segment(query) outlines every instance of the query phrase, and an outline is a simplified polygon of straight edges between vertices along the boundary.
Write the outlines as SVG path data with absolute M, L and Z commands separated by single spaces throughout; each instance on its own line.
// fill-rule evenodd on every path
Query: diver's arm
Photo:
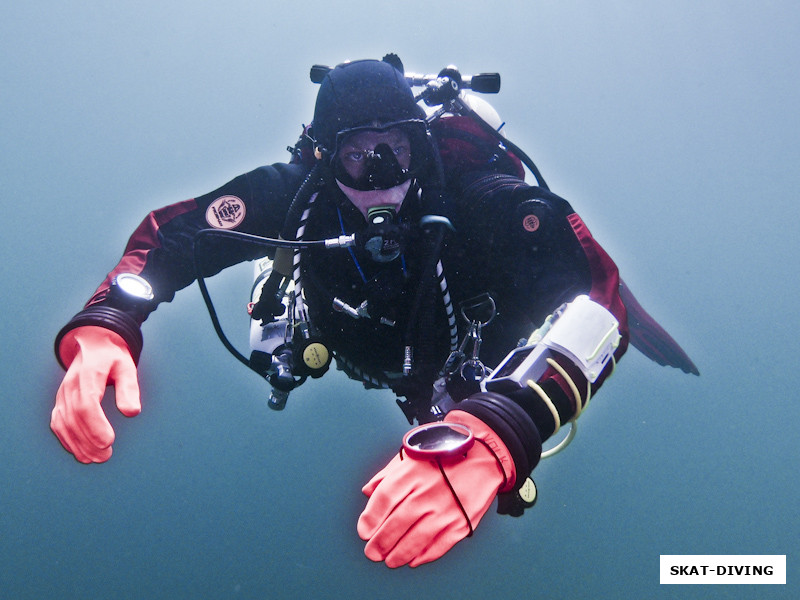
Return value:
M 491 393 L 493 403 L 509 408 L 506 412 L 516 414 L 515 407 L 521 408 L 536 428 L 537 435 L 534 444 L 548 439 L 562 426 L 577 418 L 620 360 L 628 345 L 627 313 L 619 294 L 619 274 L 616 266 L 566 200 L 513 178 L 478 177 L 466 182 L 461 198 L 470 207 L 477 206 L 481 216 L 479 224 L 470 229 L 472 220 L 463 220 L 455 226 L 477 241 L 470 249 L 472 256 L 479 256 L 482 248 L 487 258 L 486 271 L 500 274 L 489 283 L 498 293 L 498 311 L 504 313 L 505 328 L 515 327 L 504 339 L 527 339 L 559 308 L 581 296 L 588 297 L 594 310 L 570 312 L 572 316 L 581 315 L 599 328 L 593 343 L 588 328 L 579 323 L 577 339 L 595 347 L 602 345 L 607 334 L 613 342 L 605 362 L 588 378 L 585 366 L 553 344 L 545 353 L 542 345 L 537 368 L 526 373 L 534 380 L 523 379 L 516 385 L 484 385 L 485 393 Z M 493 335 L 489 324 L 483 348 L 491 352 L 495 376 L 514 348 L 509 346 L 501 347 L 487 336 Z M 463 402 L 458 407 L 475 412 Z
M 570 250 L 570 260 L 576 263 L 585 263 L 584 271 L 588 270 L 588 277 L 582 276 L 584 282 L 580 286 L 591 301 L 606 310 L 617 322 L 618 340 L 613 349 L 613 356 L 592 382 L 582 368 L 571 358 L 557 351 L 551 353 L 551 363 L 536 383 L 539 388 L 535 396 L 525 393 L 514 395 L 515 400 L 519 401 L 535 421 L 543 440 L 549 438 L 561 425 L 575 419 L 611 373 L 627 349 L 629 338 L 626 309 L 619 295 L 619 273 L 614 262 L 593 237 L 580 217 L 573 211 L 565 215 L 566 226 L 561 227 L 567 248 L 573 246 L 575 240 L 580 250 Z M 550 399 L 551 404 L 538 401 L 543 394 Z M 559 307 L 553 304 L 549 310 L 554 311 Z M 574 300 L 574 296 L 562 300 L 567 301 Z
M 593 237 L 584 223 L 567 201 L 546 190 L 528 185 L 513 177 L 477 175 L 461 180 L 459 190 L 460 213 L 467 215 L 454 225 L 470 241 L 465 254 L 471 257 L 486 257 L 478 270 L 491 274 L 486 286 L 498 290 L 498 311 L 504 314 L 504 324 L 513 328 L 513 334 L 506 334 L 504 340 L 526 338 L 543 323 L 546 317 L 581 294 L 585 295 L 616 318 L 620 339 L 614 353 L 614 363 L 621 358 L 628 346 L 628 330 L 626 309 L 619 295 L 619 273 L 614 262 Z M 551 357 L 555 365 L 548 365 L 535 383 L 552 399 L 562 424 L 570 421 L 600 387 L 613 368 L 606 369 L 590 384 L 583 372 L 565 356 L 556 353 Z M 557 429 L 550 407 L 528 398 L 530 394 L 512 395 L 512 400 L 519 403 L 534 420 L 544 441 Z M 490 326 L 485 328 L 487 338 L 483 345 L 493 361 L 498 361 L 514 348 L 502 348 L 488 338 L 493 335 Z
M 484 211 L 476 229 L 468 230 L 469 222 L 462 222 L 461 235 L 474 233 L 479 244 L 472 255 L 490 248 L 495 272 L 502 273 L 505 292 L 512 302 L 503 306 L 527 317 L 530 322 L 570 301 L 548 332 L 539 331 L 540 343 L 517 350 L 531 352 L 531 368 L 517 369 L 511 353 L 491 375 L 504 375 L 504 364 L 511 364 L 507 372 L 518 376 L 508 385 L 490 386 L 487 379 L 484 389 L 455 404 L 444 418 L 444 426 L 464 425 L 477 442 L 459 453 L 429 458 L 400 453 L 362 489 L 370 499 L 358 522 L 358 534 L 366 541 L 365 554 L 392 567 L 408 564 L 416 566 L 439 558 L 459 541 L 471 534 L 497 495 L 499 512 L 519 516 L 530 503 L 526 482 L 541 457 L 541 442 L 557 430 L 557 425 L 577 418 L 590 396 L 608 375 L 628 344 L 624 308 L 618 296 L 618 277 L 614 265 L 563 200 L 520 183 L 508 182 L 495 197 L 484 187 L 478 202 L 485 201 L 495 211 Z M 522 189 L 533 202 L 526 204 L 504 194 L 514 189 Z M 511 225 L 511 230 L 496 226 L 504 220 Z
M 569 270 L 574 270 L 577 287 L 570 286 L 559 291 L 558 296 L 569 301 L 551 308 L 552 312 L 530 336 L 524 346 L 513 349 L 482 384 L 482 390 L 455 405 L 455 411 L 470 414 L 487 426 L 508 449 L 515 475 L 514 484 L 495 490 L 499 498 L 498 513 L 519 516 L 530 502 L 522 488 L 541 457 L 541 444 L 565 424 L 576 420 L 625 352 L 628 340 L 625 310 L 618 293 L 619 281 L 616 266 L 591 236 L 577 215 L 570 211 L 566 217 L 570 227 L 558 226 L 559 218 L 554 220 L 565 240 L 556 247 L 549 247 L 550 254 L 566 253 L 557 261 L 562 271 L 549 278 L 546 272 L 538 272 L 537 283 L 570 281 Z M 574 296 L 575 289 L 585 291 Z M 541 298 L 545 290 L 539 290 Z
M 57 341 L 72 328 L 84 325 L 96 325 L 116 332 L 126 340 L 137 358 L 142 344 L 133 340 L 137 333 L 131 334 L 161 302 L 170 302 L 177 291 L 189 285 L 195 280 L 194 251 L 195 234 L 204 229 L 226 229 L 277 237 L 294 191 L 299 187 L 305 169 L 295 165 L 279 164 L 260 168 L 238 177 L 213 192 L 153 211 L 147 215 L 131 236 L 120 261 L 99 286 L 81 311 L 62 330 Z M 213 275 L 227 267 L 262 254 L 263 249 L 223 240 L 206 239 L 198 249 L 204 276 Z M 143 277 L 152 286 L 152 301 L 131 306 L 110 293 L 114 279 L 123 272 Z
M 139 413 L 140 405 L 136 366 L 142 347 L 141 324 L 160 302 L 171 301 L 176 291 L 194 281 L 194 236 L 200 230 L 215 227 L 274 236 L 280 231 L 290 201 L 304 174 L 302 166 L 276 165 L 258 169 L 235 179 L 212 193 L 151 212 L 134 232 L 119 263 L 95 292 L 85 307 L 63 327 L 56 338 L 55 351 L 59 362 L 67 371 L 56 396 L 56 404 L 51 416 L 51 428 L 67 450 L 82 462 L 103 462 L 110 457 L 114 433 L 100 405 L 107 384 L 115 386 L 118 409 L 129 417 Z M 204 264 L 203 275 L 211 275 L 228 266 L 255 256 L 261 249 L 211 240 L 203 250 Z M 143 278 L 152 289 L 146 298 L 133 299 L 118 290 L 123 287 L 115 284 L 124 273 Z
M 271 237 L 277 237 L 294 193 L 302 181 L 305 169 L 297 165 L 277 164 L 259 168 L 234 179 L 213 192 L 156 210 L 148 214 L 131 236 L 119 263 L 108 275 L 88 301 L 87 307 L 108 302 L 108 292 L 114 277 L 119 273 L 128 272 L 143 276 L 152 285 L 155 297 L 152 309 L 159 303 L 171 301 L 176 291 L 191 284 L 195 278 L 193 250 L 194 238 L 199 230 L 212 228 L 238 231 Z M 262 250 L 234 243 L 206 239 L 198 250 L 202 259 L 204 276 L 212 275 L 231 265 L 250 259 Z

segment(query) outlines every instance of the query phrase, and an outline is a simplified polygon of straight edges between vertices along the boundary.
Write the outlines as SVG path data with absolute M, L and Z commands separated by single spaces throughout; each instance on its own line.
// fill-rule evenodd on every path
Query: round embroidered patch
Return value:
M 239 225 L 244 219 L 246 211 L 244 202 L 239 198 L 235 196 L 228 195 L 215 199 L 209 206 L 206 212 L 206 220 L 211 227 L 221 229 L 232 229 Z
M 540 220 L 536 215 L 532 214 L 527 214 L 523 219 L 522 224 L 524 229 L 529 232 L 534 232 L 539 229 L 540 224 Z

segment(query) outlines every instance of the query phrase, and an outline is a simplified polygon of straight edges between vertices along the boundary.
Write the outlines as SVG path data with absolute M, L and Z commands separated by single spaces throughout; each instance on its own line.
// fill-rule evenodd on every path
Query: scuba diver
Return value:
M 197 279 L 216 328 L 229 350 L 272 384 L 271 408 L 283 409 L 291 391 L 306 380 L 320 378 L 332 363 L 367 387 L 392 389 L 411 426 L 394 458 L 362 490 L 369 499 L 356 527 L 369 559 L 394 567 L 434 561 L 472 532 L 497 496 L 499 513 L 518 516 L 536 500 L 531 474 L 542 456 L 542 443 L 578 417 L 625 352 L 630 339 L 654 360 L 696 373 L 696 368 L 672 339 L 648 316 L 621 281 L 616 266 L 566 200 L 551 193 L 530 159 L 472 107 L 481 105 L 464 90 L 498 91 L 499 75 L 463 76 L 452 66 L 433 76 L 407 75 L 395 54 L 379 59 L 312 68 L 312 80 L 320 84 L 312 121 L 293 148 L 290 162 L 260 167 L 207 194 L 151 212 L 131 236 L 121 260 L 80 311 L 56 336 L 56 355 L 66 374 L 56 396 L 50 427 L 63 445 L 82 464 L 109 460 L 115 435 L 100 405 L 106 385 L 114 385 L 118 410 L 130 417 L 141 412 L 137 368 L 143 342 L 140 325 L 158 305 Z M 247 259 L 259 261 L 251 306 L 251 356 L 244 357 L 224 338 L 203 279 Z M 535 174 L 537 185 L 526 184 L 523 163 Z

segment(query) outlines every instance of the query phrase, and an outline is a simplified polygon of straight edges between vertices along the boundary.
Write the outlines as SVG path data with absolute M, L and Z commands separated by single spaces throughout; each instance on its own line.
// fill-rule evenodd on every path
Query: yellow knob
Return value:
M 306 366 L 312 369 L 318 369 L 324 367 L 328 360 L 329 356 L 329 352 L 327 348 L 324 344 L 317 342 L 308 345 L 303 352 L 303 360 Z

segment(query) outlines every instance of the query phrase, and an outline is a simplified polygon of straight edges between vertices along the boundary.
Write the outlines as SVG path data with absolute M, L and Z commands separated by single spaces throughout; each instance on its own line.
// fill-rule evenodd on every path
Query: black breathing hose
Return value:
M 249 234 L 236 231 L 213 229 L 204 229 L 197 232 L 194 237 L 192 254 L 195 276 L 214 328 L 217 335 L 224 346 L 236 359 L 249 368 L 253 368 L 249 359 L 236 349 L 224 333 L 205 282 L 202 271 L 200 257 L 198 250 L 201 240 L 208 237 L 216 237 L 230 239 L 262 247 L 273 248 L 287 248 L 291 249 L 306 248 L 314 246 L 326 246 L 326 240 L 297 242 L 297 241 L 269 238 Z

